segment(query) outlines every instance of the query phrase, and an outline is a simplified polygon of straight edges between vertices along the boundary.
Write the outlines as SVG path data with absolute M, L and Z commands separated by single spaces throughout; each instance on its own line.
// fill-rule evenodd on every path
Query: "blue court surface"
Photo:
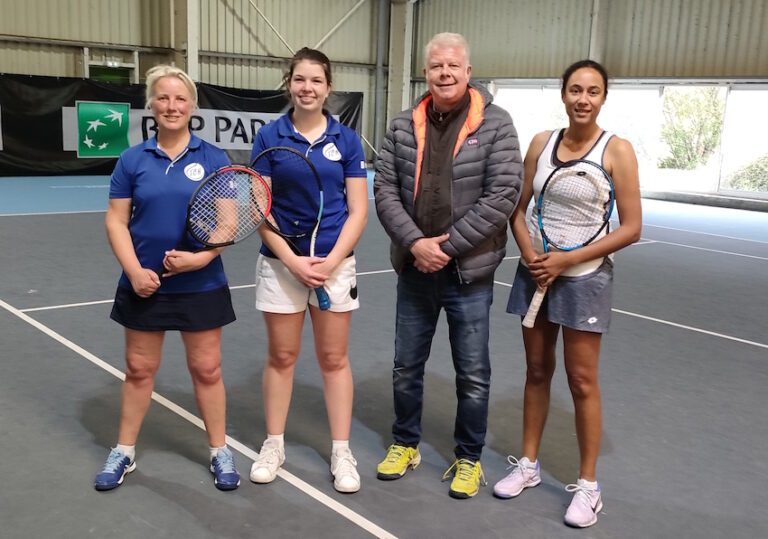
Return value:
M 104 217 L 108 193 L 108 177 L 0 179 L 0 455 L 0 537 L 5 538 L 322 538 L 623 538 L 755 539 L 768 537 L 765 486 L 768 482 L 768 343 L 765 306 L 768 302 L 768 214 L 643 199 L 644 223 L 641 241 L 617 253 L 611 330 L 603 339 L 600 366 L 604 429 L 597 471 L 605 505 L 595 526 L 584 531 L 567 528 L 561 520 L 571 497 L 563 488 L 576 480 L 579 463 L 571 399 L 560 356 L 552 388 L 550 412 L 541 447 L 542 484 L 508 501 L 492 497 L 492 485 L 507 473 L 507 455 L 520 456 L 525 361 L 519 319 L 504 311 L 519 256 L 513 241 L 496 275 L 491 320 L 492 381 L 488 433 L 481 463 L 489 485 L 471 500 L 453 500 L 440 476 L 452 463 L 455 387 L 445 320 L 440 321 L 426 372 L 421 466 L 395 481 L 377 481 L 375 468 L 391 442 L 393 354 L 396 276 L 388 264 L 388 240 L 370 202 L 368 224 L 356 251 L 361 308 L 353 314 L 349 347 L 355 390 L 351 443 L 363 483 L 359 494 L 335 493 L 328 470 L 330 443 L 320 374 L 313 353 L 310 327 L 306 324 L 286 433 L 287 460 L 274 484 L 256 485 L 248 480 L 249 467 L 265 435 L 260 379 L 267 347 L 262 315 L 254 310 L 254 268 L 259 242 L 254 238 L 226 250 L 223 256 L 238 320 L 224 329 L 222 372 L 227 390 L 227 433 L 243 483 L 228 494 L 215 489 L 207 465 L 207 446 L 178 335 L 168 333 L 153 400 L 137 445 L 137 468 L 116 491 L 97 493 L 91 485 L 117 435 L 123 362 L 123 329 L 108 318 L 120 269 L 105 238 Z
M 0 215 L 19 215 L 41 213 L 104 211 L 107 205 L 109 189 L 109 176 L 51 176 L 47 177 L 12 177 L 0 178 Z M 373 171 L 368 171 L 368 184 L 369 198 L 373 197 L 372 183 Z

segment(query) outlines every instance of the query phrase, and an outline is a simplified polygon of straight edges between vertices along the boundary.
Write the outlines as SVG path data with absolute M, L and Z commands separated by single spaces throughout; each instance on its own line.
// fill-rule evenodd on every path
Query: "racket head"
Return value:
M 543 186 L 538 199 L 536 210 L 545 250 L 552 246 L 562 251 L 575 250 L 588 244 L 599 236 L 607 226 L 615 204 L 615 194 L 612 180 L 607 172 L 598 164 L 587 160 L 579 159 L 569 161 L 557 167 L 549 176 Z
M 248 237 L 262 225 L 270 211 L 272 202 L 270 190 L 266 181 L 257 173 L 248 167 L 237 165 L 227 165 L 216 170 L 201 182 L 192 195 L 187 209 L 187 230 L 192 237 L 206 247 L 213 248 L 234 244 Z
M 251 168 L 263 177 L 271 187 L 272 203 L 268 224 L 274 231 L 289 240 L 301 240 L 315 236 L 323 210 L 323 186 L 316 168 L 302 152 L 290 147 L 279 146 L 268 148 L 258 154 L 251 164 Z M 302 250 L 304 255 L 310 252 L 308 248 Z

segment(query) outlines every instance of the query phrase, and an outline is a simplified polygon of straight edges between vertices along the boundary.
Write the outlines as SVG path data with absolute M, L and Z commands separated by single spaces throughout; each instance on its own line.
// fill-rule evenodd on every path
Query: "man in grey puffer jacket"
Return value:
M 505 253 L 507 222 L 519 198 L 524 173 L 516 131 L 507 112 L 494 104 L 487 90 L 469 83 L 471 69 L 467 43 L 460 34 L 443 33 L 435 35 L 425 48 L 425 74 L 429 90 L 412 109 L 402 112 L 392 121 L 376 164 L 374 187 L 377 215 L 392 241 L 391 261 L 398 274 L 395 352 L 393 375 L 395 414 L 392 445 L 378 468 L 378 478 L 386 480 L 397 479 L 420 463 L 418 444 L 420 440 L 424 371 L 441 308 L 446 310 L 457 388 L 458 405 L 454 431 L 456 459 L 442 479 L 453 477 L 449 493 L 454 498 L 474 497 L 484 479 L 480 459 L 486 433 L 490 379 L 489 320 L 493 291 L 493 276 Z

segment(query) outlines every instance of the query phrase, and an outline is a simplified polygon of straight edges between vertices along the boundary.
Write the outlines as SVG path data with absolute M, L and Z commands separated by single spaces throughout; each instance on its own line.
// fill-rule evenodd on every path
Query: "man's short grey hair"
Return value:
M 196 85 L 189 75 L 181 69 L 167 64 L 161 64 L 153 67 L 148 70 L 146 74 L 146 108 L 150 109 L 155 96 L 155 87 L 159 79 L 166 77 L 174 77 L 181 80 L 188 90 L 192 99 L 193 108 L 197 106 L 198 96 Z
M 456 47 L 464 50 L 467 64 L 469 65 L 470 55 L 470 51 L 469 46 L 466 40 L 462 35 L 457 33 L 444 32 L 434 35 L 424 48 L 424 58 L 425 68 L 432 49 L 440 47 Z

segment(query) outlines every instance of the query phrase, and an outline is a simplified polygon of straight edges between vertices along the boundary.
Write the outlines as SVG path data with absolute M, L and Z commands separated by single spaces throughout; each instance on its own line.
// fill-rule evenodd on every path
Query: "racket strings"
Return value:
M 581 165 L 562 169 L 548 181 L 541 198 L 540 213 L 542 229 L 549 243 L 558 248 L 565 249 L 578 247 L 595 238 L 602 230 L 612 207 L 612 192 L 610 183 L 601 171 L 591 169 L 586 165 Z
M 224 245 L 233 243 L 245 238 L 260 226 L 269 211 L 271 198 L 268 187 L 260 178 L 245 168 L 232 167 L 223 169 L 200 186 L 189 208 L 188 219 L 191 234 L 202 243 L 209 245 Z

